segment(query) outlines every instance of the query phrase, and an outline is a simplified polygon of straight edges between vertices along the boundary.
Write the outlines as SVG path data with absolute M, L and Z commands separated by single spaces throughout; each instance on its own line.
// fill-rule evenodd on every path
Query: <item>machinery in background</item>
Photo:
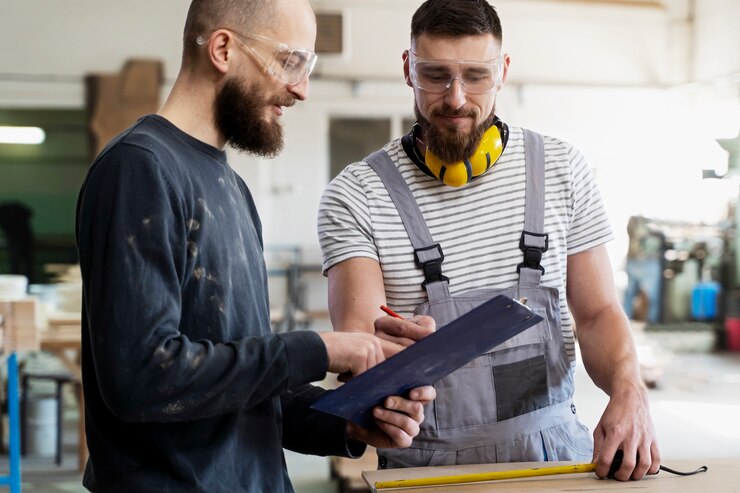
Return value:
M 325 330 L 330 328 L 328 324 L 329 317 L 327 304 L 328 294 L 328 282 L 322 274 L 322 267 L 320 261 L 307 261 L 302 247 L 292 244 L 284 245 L 266 245 L 265 256 L 267 268 L 271 324 L 274 332 L 287 332 L 299 329 Z
M 720 300 L 716 319 L 722 328 L 720 342 L 722 346 L 735 351 L 740 351 L 740 200 L 736 200 L 734 206 L 728 209 L 728 220 L 722 232 L 722 237 L 725 248 L 721 263 L 722 267 L 718 277 L 714 280 L 719 282 L 720 293 L 716 296 Z M 716 140 L 721 147 L 728 152 L 728 161 L 727 172 L 721 175 L 714 170 L 704 170 L 702 178 L 736 179 L 740 174 L 740 131 L 737 136 L 733 138 Z M 705 284 L 699 287 L 704 291 L 701 295 L 711 298 L 715 295 L 716 286 Z M 702 298 L 698 296 L 697 302 L 701 302 Z
M 629 246 L 626 267 L 628 282 L 624 297 L 624 308 L 630 318 L 646 322 L 645 331 L 713 331 L 717 334 L 720 345 L 735 348 L 729 345 L 731 338 L 725 331 L 725 320 L 731 316 L 740 317 L 740 292 L 735 291 L 736 281 L 734 261 L 734 217 L 721 224 L 711 225 L 653 219 L 634 215 L 628 222 Z M 730 307 L 732 298 L 737 298 L 736 307 Z

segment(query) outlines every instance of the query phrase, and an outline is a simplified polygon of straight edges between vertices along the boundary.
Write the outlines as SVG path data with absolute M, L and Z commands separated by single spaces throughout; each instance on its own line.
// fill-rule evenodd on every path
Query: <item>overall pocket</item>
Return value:
M 492 371 L 496 397 L 497 421 L 503 421 L 549 406 L 549 395 L 547 373 L 547 363 L 544 355 L 539 355 L 525 360 L 493 367 Z
M 542 436 L 547 448 L 550 460 L 565 461 L 580 461 L 587 462 L 592 459 L 593 451 L 593 440 L 591 432 L 581 423 L 576 419 L 554 427 L 542 430 Z

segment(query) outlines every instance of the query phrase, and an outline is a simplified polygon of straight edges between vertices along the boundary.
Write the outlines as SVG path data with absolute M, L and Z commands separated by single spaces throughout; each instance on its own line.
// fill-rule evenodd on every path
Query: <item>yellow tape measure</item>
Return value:
M 596 469 L 596 464 L 590 463 L 588 464 L 580 464 L 516 470 L 492 472 L 476 473 L 453 475 L 413 479 L 407 479 L 391 481 L 382 481 L 374 483 L 377 490 L 393 488 L 431 486 L 457 484 L 510 479 L 515 479 L 551 475 L 583 473 L 594 472 Z

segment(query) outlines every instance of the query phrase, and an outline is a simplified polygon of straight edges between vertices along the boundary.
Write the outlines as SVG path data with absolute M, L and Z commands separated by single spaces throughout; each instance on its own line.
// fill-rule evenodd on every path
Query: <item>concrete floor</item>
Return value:
M 706 334 L 650 334 L 637 336 L 641 361 L 645 361 L 654 372 L 649 375 L 656 380 L 657 386 L 650 391 L 651 406 L 664 464 L 670 466 L 670 459 L 696 459 L 698 468 L 703 458 L 738 458 L 740 463 L 740 353 L 717 353 L 710 351 L 712 345 Z M 52 458 L 24 458 L 22 475 L 24 492 L 67 493 L 83 492 L 80 474 L 74 470 L 76 463 L 76 410 L 68 409 L 65 413 L 65 458 L 61 468 L 54 467 Z M 328 493 L 336 491 L 336 484 L 330 477 L 328 459 L 286 452 L 288 467 L 297 493 Z M 577 372 L 576 403 L 580 418 L 590 429 L 594 428 L 607 401 L 606 396 L 592 384 L 581 365 Z M 7 471 L 7 456 L 0 459 L 0 471 Z

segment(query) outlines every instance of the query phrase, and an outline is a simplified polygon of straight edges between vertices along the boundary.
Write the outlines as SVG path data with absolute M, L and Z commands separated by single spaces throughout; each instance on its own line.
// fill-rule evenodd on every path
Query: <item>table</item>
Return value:
M 83 471 L 86 465 L 88 454 L 85 431 L 84 404 L 84 395 L 82 387 L 82 382 L 80 358 L 81 354 L 81 325 L 80 314 L 75 316 L 67 315 L 63 317 L 51 317 L 48 322 L 49 328 L 40 332 L 40 349 L 53 354 L 62 362 L 75 380 L 79 405 L 78 431 L 79 435 L 78 456 L 78 470 Z M 76 354 L 75 358 L 69 357 L 68 350 L 73 350 Z
M 628 490 L 636 490 L 647 493 L 688 493 L 695 492 L 708 493 L 740 492 L 740 459 L 719 459 L 673 460 L 667 459 L 662 462 L 668 467 L 682 471 L 694 470 L 703 465 L 707 465 L 710 470 L 693 476 L 681 477 L 662 471 L 657 475 L 647 477 L 641 481 L 621 482 L 613 480 L 599 480 L 593 473 L 564 475 L 468 484 L 375 490 L 375 482 L 463 474 L 575 464 L 574 462 L 540 462 L 466 465 L 379 470 L 363 472 L 363 476 L 372 491 L 385 492 L 421 493 L 440 492 L 458 493 L 517 492 L 562 492 Z
M 53 354 L 60 360 L 75 379 L 81 380 L 81 368 L 80 364 L 81 342 L 81 326 L 66 325 L 58 328 L 51 328 L 40 332 L 40 349 Z M 77 355 L 72 359 L 66 350 L 73 350 Z

